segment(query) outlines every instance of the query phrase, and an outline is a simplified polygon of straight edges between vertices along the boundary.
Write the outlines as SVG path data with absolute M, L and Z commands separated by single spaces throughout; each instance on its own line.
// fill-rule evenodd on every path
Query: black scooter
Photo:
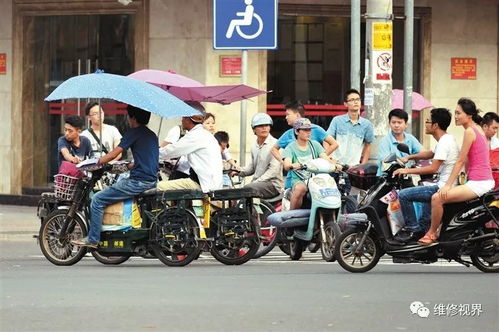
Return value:
M 387 218 L 387 204 L 383 203 L 380 199 L 392 190 L 401 188 L 404 180 L 398 177 L 393 177 L 393 172 L 397 169 L 404 167 L 403 163 L 393 154 L 386 158 L 385 163 L 391 163 L 384 176 L 380 177 L 376 184 L 370 188 L 364 198 L 359 204 L 357 212 L 366 214 L 366 218 L 354 218 L 342 226 L 345 230 L 336 241 L 335 254 L 339 264 L 346 270 L 350 272 L 366 272 L 372 269 L 378 262 L 381 256 L 385 253 L 393 257 L 393 263 L 432 263 L 440 259 L 453 260 L 467 266 L 473 265 L 483 272 L 499 272 L 499 190 L 491 191 L 480 197 L 465 202 L 445 204 L 439 241 L 428 246 L 419 245 L 416 241 L 407 243 L 402 243 L 393 239 Z M 398 148 L 401 152 L 408 150 L 406 144 L 399 144 Z M 471 261 L 466 260 L 465 256 L 469 256 Z

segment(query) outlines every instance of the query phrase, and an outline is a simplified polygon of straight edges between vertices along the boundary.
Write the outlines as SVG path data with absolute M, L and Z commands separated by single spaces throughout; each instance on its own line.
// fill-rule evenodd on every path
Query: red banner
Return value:
M 0 53 L 0 75 L 6 75 L 7 64 L 6 55 L 5 53 Z

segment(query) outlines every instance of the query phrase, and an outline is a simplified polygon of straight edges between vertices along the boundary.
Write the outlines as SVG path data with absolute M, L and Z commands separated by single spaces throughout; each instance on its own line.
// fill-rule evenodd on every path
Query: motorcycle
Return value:
M 188 264 L 199 256 L 202 247 L 207 247 L 215 258 L 225 264 L 241 264 L 249 260 L 258 248 L 259 244 L 256 228 L 251 218 L 253 192 L 242 192 L 238 190 L 221 190 L 212 192 L 208 195 L 198 190 L 183 190 L 161 191 L 150 189 L 135 197 L 142 221 L 138 228 L 112 231 L 102 231 L 99 247 L 91 252 L 98 261 L 105 264 L 121 264 L 134 255 L 146 258 L 157 258 L 165 264 L 171 266 L 183 266 Z M 42 221 L 38 237 L 41 250 L 45 257 L 55 265 L 72 265 L 80 261 L 87 252 L 87 248 L 71 245 L 71 240 L 87 236 L 90 195 L 96 184 L 106 172 L 113 172 L 113 165 L 98 166 L 82 167 L 85 176 L 81 179 L 63 175 L 56 175 L 54 195 L 45 195 L 45 203 L 43 196 L 39 215 Z M 209 203 L 210 198 L 222 203 L 222 207 L 213 212 L 208 208 L 203 217 L 204 225 L 192 209 L 192 202 L 198 199 Z M 225 204 L 229 201 L 237 198 L 240 203 L 236 206 Z
M 393 177 L 393 172 L 397 169 L 404 167 L 404 163 L 398 159 L 395 154 L 391 154 L 384 161 L 390 164 L 385 175 L 381 176 L 375 185 L 369 189 L 357 209 L 357 216 L 363 214 L 364 218 L 354 218 L 344 226 L 345 230 L 337 239 L 335 250 L 337 261 L 344 269 L 350 272 L 366 272 L 372 269 L 378 262 L 381 256 L 386 253 L 392 257 L 394 263 L 433 263 L 440 259 L 453 260 L 469 267 L 473 265 L 483 272 L 498 272 L 499 252 L 499 235 L 497 229 L 499 214 L 499 190 L 491 191 L 480 197 L 465 202 L 445 204 L 440 233 L 439 241 L 428 246 L 421 245 L 416 242 L 402 243 L 394 240 L 387 218 L 387 204 L 380 200 L 394 189 L 399 189 L 403 186 L 404 180 L 398 177 Z M 399 150 L 406 151 L 408 147 L 403 144 L 398 144 Z M 492 221 L 495 227 L 485 226 Z M 463 256 L 469 256 L 471 261 L 466 260 Z
M 310 209 L 302 209 L 280 212 L 269 216 L 270 223 L 279 228 L 284 232 L 285 243 L 289 246 L 289 255 L 292 260 L 299 260 L 303 252 L 310 243 L 314 243 L 319 244 L 321 250 L 322 258 L 329 262 L 335 261 L 334 252 L 334 246 L 335 240 L 340 233 L 336 220 L 341 212 L 342 202 L 344 198 L 330 173 L 337 172 L 336 166 L 323 159 L 319 158 L 310 161 L 308 164 L 303 164 L 300 169 L 309 171 L 311 176 L 304 180 L 309 190 L 310 202 Z M 289 195 L 283 197 L 283 206 L 285 206 L 289 200 Z M 346 167 L 342 167 L 339 172 L 345 171 Z

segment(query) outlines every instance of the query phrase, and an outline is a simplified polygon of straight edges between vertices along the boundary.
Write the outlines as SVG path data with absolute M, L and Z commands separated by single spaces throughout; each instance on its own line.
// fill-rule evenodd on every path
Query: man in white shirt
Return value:
M 258 113 L 253 116 L 251 124 L 253 131 L 257 138 L 251 149 L 251 159 L 249 164 L 238 172 L 240 176 L 248 176 L 253 175 L 252 182 L 244 186 L 247 188 L 252 188 L 259 193 L 262 198 L 272 198 L 280 194 L 283 187 L 282 165 L 277 159 L 273 158 L 271 151 L 272 147 L 276 144 L 277 140 L 270 133 L 270 129 L 273 123 L 272 119 L 267 113 Z
M 419 168 L 402 168 L 395 171 L 393 175 L 396 176 L 404 174 L 439 174 L 438 184 L 429 186 L 420 186 L 402 189 L 399 193 L 399 199 L 405 223 L 405 226 L 395 235 L 394 239 L 403 242 L 415 241 L 422 237 L 425 233 L 429 225 L 431 218 L 431 196 L 444 186 L 451 173 L 459 155 L 459 147 L 454 137 L 446 132 L 451 120 L 451 114 L 449 110 L 444 108 L 436 108 L 431 110 L 430 118 L 425 121 L 425 133 L 433 136 L 438 141 L 433 151 L 422 151 L 416 154 L 401 158 L 405 161 L 412 159 L 432 159 L 432 163 L 427 166 Z M 418 202 L 423 203 L 422 213 L 419 222 L 416 218 L 413 202 Z
M 160 159 L 176 158 L 185 155 L 190 165 L 190 177 L 186 178 L 159 182 L 157 188 L 161 190 L 190 189 L 201 189 L 204 193 L 222 188 L 222 177 L 223 167 L 219 144 L 212 134 L 203 128 L 202 123 L 205 117 L 201 115 L 194 115 L 194 116 L 182 118 L 182 126 L 187 132 L 183 137 L 176 142 L 160 148 Z M 192 106 L 201 111 L 205 111 L 200 103 Z
M 92 148 L 92 153 L 91 158 L 99 158 L 116 148 L 120 143 L 122 136 L 116 127 L 104 123 L 104 113 L 102 107 L 96 102 L 92 102 L 87 104 L 85 109 L 87 117 L 90 122 L 90 127 L 82 132 L 81 135 L 86 137 L 90 140 Z M 114 159 L 118 161 L 121 157 L 121 153 Z
M 499 139 L 497 138 L 497 134 L 499 127 L 499 114 L 492 112 L 487 112 L 483 117 L 482 123 L 481 125 L 485 135 L 489 143 L 490 150 L 495 150 L 493 149 L 499 148 Z
M 175 167 L 172 172 L 169 178 L 170 180 L 176 179 L 185 178 L 189 177 L 190 166 L 185 156 L 181 156 L 174 164 Z M 169 130 L 163 142 L 161 142 L 160 149 L 168 145 L 176 142 L 188 132 L 180 125 L 176 125 Z

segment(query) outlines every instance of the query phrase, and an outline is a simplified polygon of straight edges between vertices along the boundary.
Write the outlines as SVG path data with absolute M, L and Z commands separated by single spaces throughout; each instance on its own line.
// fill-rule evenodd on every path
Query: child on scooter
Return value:
M 310 120 L 306 118 L 300 118 L 294 122 L 293 126 L 296 140 L 288 145 L 285 149 L 283 154 L 284 158 L 283 166 L 286 171 L 291 171 L 291 179 L 292 193 L 290 203 L 290 208 L 291 210 L 300 208 L 303 202 L 303 198 L 308 191 L 307 185 L 303 182 L 311 176 L 307 171 L 302 169 L 302 165 L 315 158 L 322 158 L 331 162 L 334 162 L 327 155 L 321 144 L 310 139 L 312 126 Z

